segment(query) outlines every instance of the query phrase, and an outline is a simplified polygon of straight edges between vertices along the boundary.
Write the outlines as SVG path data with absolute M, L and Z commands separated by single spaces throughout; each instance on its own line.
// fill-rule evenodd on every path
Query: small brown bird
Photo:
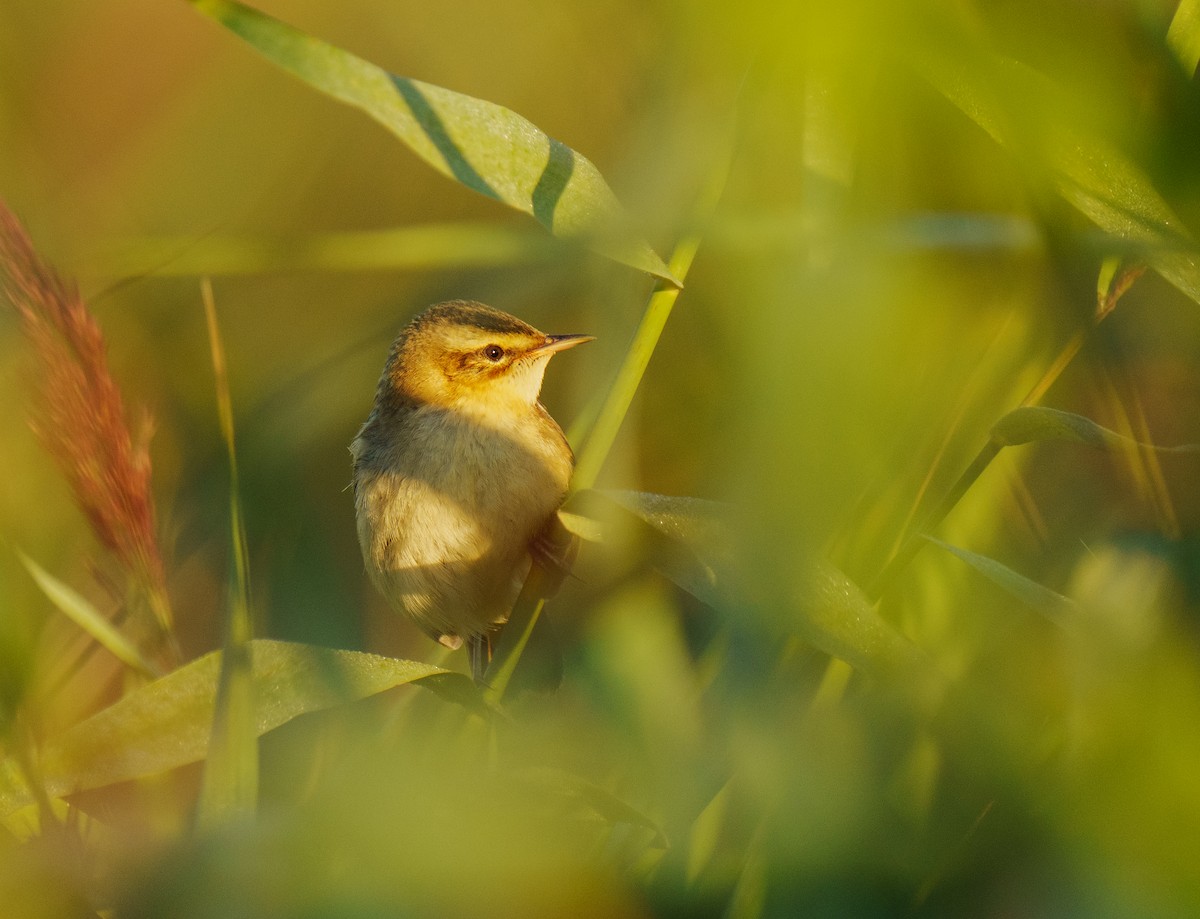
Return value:
M 583 335 L 547 335 L 512 316 L 476 302 L 452 301 L 434 305 L 415 318 L 394 342 L 377 388 L 373 409 L 351 446 L 358 535 L 368 576 L 393 607 L 416 622 L 430 637 L 455 650 L 467 640 L 473 674 L 479 679 L 488 660 L 490 633 L 506 620 L 530 566 L 531 552 L 541 552 L 544 537 L 566 495 L 575 459 L 563 433 L 538 400 L 546 364 L 555 353 L 593 339 Z

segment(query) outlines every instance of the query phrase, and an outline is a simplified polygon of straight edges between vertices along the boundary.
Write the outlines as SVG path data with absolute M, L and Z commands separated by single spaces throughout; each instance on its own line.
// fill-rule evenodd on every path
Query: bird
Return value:
M 351 444 L 357 533 L 368 578 L 392 607 L 445 647 L 456 650 L 467 642 L 472 675 L 481 682 L 496 630 L 506 621 L 535 555 L 552 567 L 563 565 L 563 543 L 554 536 L 558 509 L 567 495 L 575 459 L 563 431 L 538 400 L 544 374 L 552 355 L 594 339 L 587 335 L 547 335 L 512 315 L 474 301 L 454 300 L 432 305 L 414 318 L 392 343 L 368 417 Z

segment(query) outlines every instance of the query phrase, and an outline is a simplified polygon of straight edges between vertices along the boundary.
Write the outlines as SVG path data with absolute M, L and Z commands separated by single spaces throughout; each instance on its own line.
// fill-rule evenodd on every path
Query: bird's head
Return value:
M 531 406 L 536 403 L 547 363 L 555 353 L 593 339 L 584 335 L 548 335 L 508 314 L 472 301 L 451 301 L 434 305 L 416 317 L 400 337 L 389 361 L 389 378 L 392 386 L 404 395 L 424 403 L 475 412 L 502 412 L 511 407 Z

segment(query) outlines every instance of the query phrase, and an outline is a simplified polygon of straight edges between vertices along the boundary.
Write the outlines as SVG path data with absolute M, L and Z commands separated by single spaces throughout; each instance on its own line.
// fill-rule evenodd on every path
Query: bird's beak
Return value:
M 571 348 L 579 344 L 594 340 L 595 336 L 579 335 L 558 335 L 548 336 L 545 343 L 531 351 L 529 355 L 536 356 L 551 354 Z

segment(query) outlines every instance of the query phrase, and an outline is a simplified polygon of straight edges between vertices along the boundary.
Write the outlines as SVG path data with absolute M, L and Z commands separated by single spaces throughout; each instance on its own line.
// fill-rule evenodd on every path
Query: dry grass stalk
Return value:
M 134 436 L 129 427 L 119 387 L 109 372 L 103 334 L 74 283 L 63 279 L 39 257 L 24 227 L 0 198 L 0 290 L 16 311 L 36 359 L 38 398 L 31 420 L 35 433 L 63 471 L 96 536 L 107 547 L 138 588 L 142 590 L 164 636 L 170 636 L 172 628 L 163 561 L 158 548 L 148 446 L 152 431 L 151 417 L 143 411 Z

